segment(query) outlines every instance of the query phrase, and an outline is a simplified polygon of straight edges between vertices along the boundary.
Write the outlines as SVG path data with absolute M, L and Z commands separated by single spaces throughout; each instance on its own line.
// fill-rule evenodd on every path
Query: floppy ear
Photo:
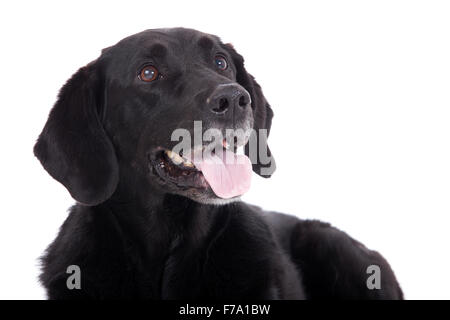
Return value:
M 34 147 L 34 153 L 48 173 L 66 187 L 74 199 L 85 205 L 96 205 L 108 199 L 115 190 L 119 179 L 118 165 L 114 149 L 101 124 L 98 111 L 103 108 L 103 89 L 97 64 L 95 61 L 77 71 L 67 82 L 60 91 L 58 99 L 50 113 L 47 122 Z
M 251 95 L 254 123 L 254 133 L 250 139 L 254 139 L 253 143 L 248 143 L 245 147 L 245 152 L 248 157 L 251 152 L 251 157 L 253 165 L 253 171 L 263 177 L 268 178 L 273 174 L 276 168 L 275 160 L 270 151 L 267 141 L 271 126 L 273 111 L 264 96 L 260 85 L 255 81 L 254 77 L 245 70 L 243 57 L 235 51 L 232 45 L 227 44 L 228 51 L 231 53 L 237 73 L 236 78 L 238 83 L 246 89 Z M 257 146 L 253 153 L 250 149 L 250 145 Z M 252 160 L 256 158 L 256 162 Z

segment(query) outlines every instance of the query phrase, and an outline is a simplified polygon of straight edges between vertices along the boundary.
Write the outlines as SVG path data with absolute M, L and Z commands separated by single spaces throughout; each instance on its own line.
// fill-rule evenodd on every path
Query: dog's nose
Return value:
M 251 100 L 249 93 L 244 89 L 238 85 L 234 84 L 222 84 L 217 87 L 212 94 L 207 100 L 209 106 L 211 111 L 216 114 L 223 114 L 227 112 L 230 108 L 237 108 L 244 109 L 250 106 Z

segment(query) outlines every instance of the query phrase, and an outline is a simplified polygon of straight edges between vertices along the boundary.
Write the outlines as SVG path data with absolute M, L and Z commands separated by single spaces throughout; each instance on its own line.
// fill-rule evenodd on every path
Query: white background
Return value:
M 270 181 L 255 177 L 252 189 L 244 199 L 265 208 L 330 222 L 385 256 L 395 272 L 408 299 L 449 298 L 450 181 L 450 7 L 447 1 L 275 1 L 271 3 L 260 1 L 146 1 L 142 2 L 126 1 L 77 1 L 69 4 L 65 1 L 2 2 L 0 10 L 0 108 L 1 172 L 0 183 L 0 299 L 40 299 L 46 296 L 38 281 L 38 258 L 55 236 L 73 201 L 66 190 L 46 173 L 32 154 L 32 147 L 45 122 L 58 90 L 73 72 L 98 56 L 101 49 L 115 43 L 126 36 L 149 28 L 184 26 L 219 35 L 225 42 L 231 42 L 246 59 L 247 68 L 258 80 L 275 112 L 270 142 L 279 169 Z

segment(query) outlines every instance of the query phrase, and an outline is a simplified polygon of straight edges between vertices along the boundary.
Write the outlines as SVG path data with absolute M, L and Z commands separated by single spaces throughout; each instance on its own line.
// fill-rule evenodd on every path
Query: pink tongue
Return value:
M 202 159 L 194 160 L 197 169 L 201 170 L 205 178 L 216 195 L 222 198 L 230 198 L 241 195 L 248 191 L 251 184 L 252 166 L 249 158 L 244 155 L 237 155 L 230 151 L 224 150 L 221 155 L 214 154 L 204 155 Z

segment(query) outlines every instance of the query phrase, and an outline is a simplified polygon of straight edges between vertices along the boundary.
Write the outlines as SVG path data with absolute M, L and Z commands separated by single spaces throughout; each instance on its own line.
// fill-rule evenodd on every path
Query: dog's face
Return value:
M 225 45 L 216 37 L 193 30 L 181 29 L 150 30 L 131 36 L 104 50 L 99 58 L 77 72 L 64 86 L 35 147 L 35 153 L 47 171 L 65 186 L 76 200 L 87 205 L 94 205 L 105 201 L 115 193 L 130 192 L 143 196 L 155 190 L 182 195 L 203 203 L 223 203 L 236 198 L 248 189 L 251 169 L 263 176 L 270 176 L 274 169 L 274 162 L 267 147 L 266 136 L 258 136 L 258 129 L 270 130 L 272 112 L 259 86 L 244 68 L 242 57 L 229 45 Z M 255 143 L 256 152 L 250 162 L 246 156 L 233 153 L 241 146 L 245 146 L 247 157 L 251 151 L 248 138 Z M 261 149 L 267 150 L 269 161 L 261 161 Z M 250 136 L 251 128 L 256 135 Z M 180 151 L 180 141 L 184 143 Z

